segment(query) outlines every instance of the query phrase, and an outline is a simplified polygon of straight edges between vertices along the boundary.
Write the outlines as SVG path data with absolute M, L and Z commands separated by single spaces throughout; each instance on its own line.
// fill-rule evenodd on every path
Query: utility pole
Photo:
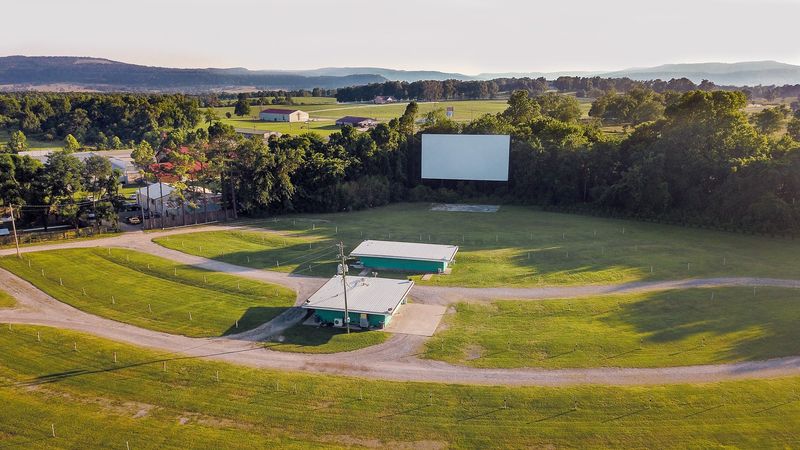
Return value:
M 340 252 L 340 259 L 341 263 L 342 279 L 344 294 L 345 323 L 347 334 L 351 333 L 350 332 L 350 322 L 348 305 L 347 296 L 347 287 L 346 276 L 347 268 L 345 256 L 344 251 L 344 244 L 340 241 L 338 245 Z
M 13 231 L 15 243 L 17 257 L 21 259 L 21 256 L 17 232 L 15 224 L 14 210 L 13 205 L 9 205 L 11 216 L 12 229 Z

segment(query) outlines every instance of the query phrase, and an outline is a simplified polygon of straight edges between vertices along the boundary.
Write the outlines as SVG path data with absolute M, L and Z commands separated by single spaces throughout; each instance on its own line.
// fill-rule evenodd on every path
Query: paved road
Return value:
M 510 385 L 560 385 L 583 384 L 634 385 L 699 382 L 800 375 L 800 356 L 742 363 L 645 369 L 627 368 L 560 369 L 483 369 L 458 366 L 438 361 L 420 359 L 417 355 L 426 337 L 395 335 L 383 344 L 349 353 L 330 355 L 313 355 L 270 351 L 257 342 L 281 331 L 302 318 L 302 311 L 293 308 L 275 320 L 240 335 L 217 338 L 191 338 L 147 330 L 85 313 L 60 302 L 6 271 L 0 270 L 0 284 L 19 301 L 19 307 L 0 311 L 0 322 L 29 324 L 76 330 L 118 341 L 161 351 L 178 357 L 187 356 L 208 358 L 253 367 L 306 371 L 391 380 Z M 501 298 L 510 298 L 532 300 L 546 298 L 570 298 L 602 294 L 640 292 L 681 288 L 721 286 L 774 286 L 800 288 L 800 281 L 757 278 L 713 278 L 609 285 L 527 288 L 472 288 L 415 286 L 414 299 L 420 303 L 446 304 L 456 301 L 483 301 Z M 247 268 L 166 249 L 151 242 L 151 238 L 188 231 L 182 229 L 153 233 L 129 233 L 114 237 L 24 248 L 25 252 L 64 248 L 107 246 L 128 248 L 213 270 L 288 286 L 297 290 L 299 301 L 323 283 L 324 279 Z M 226 226 L 192 227 L 192 231 L 230 229 Z M 1 250 L 0 254 L 13 254 L 13 250 Z

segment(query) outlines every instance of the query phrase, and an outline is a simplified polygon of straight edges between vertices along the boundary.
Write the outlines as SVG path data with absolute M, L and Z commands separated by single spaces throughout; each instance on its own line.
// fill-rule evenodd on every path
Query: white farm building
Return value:
M 270 108 L 262 110 L 259 114 L 259 118 L 261 121 L 274 122 L 305 122 L 309 120 L 309 113 L 299 110 Z

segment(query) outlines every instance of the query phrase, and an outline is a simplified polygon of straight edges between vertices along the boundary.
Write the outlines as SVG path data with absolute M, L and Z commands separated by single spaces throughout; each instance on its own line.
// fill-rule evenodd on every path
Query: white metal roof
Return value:
M 346 278 L 347 283 L 348 311 L 356 313 L 379 314 L 392 314 L 407 295 L 414 283 L 410 280 L 403 280 L 369 277 L 350 276 Z M 340 311 L 344 311 L 344 296 L 341 275 L 335 275 L 302 304 L 302 308 Z
M 391 241 L 367 240 L 360 243 L 349 255 L 353 257 L 379 257 L 399 259 L 435 261 L 452 261 L 455 255 L 458 250 L 458 246 L 450 245 L 429 244 Z
M 160 199 L 162 196 L 165 197 L 169 196 L 175 189 L 173 186 L 168 183 L 153 183 L 145 187 L 139 188 L 137 191 L 138 195 L 152 199 Z M 163 184 L 160 188 L 159 184 Z

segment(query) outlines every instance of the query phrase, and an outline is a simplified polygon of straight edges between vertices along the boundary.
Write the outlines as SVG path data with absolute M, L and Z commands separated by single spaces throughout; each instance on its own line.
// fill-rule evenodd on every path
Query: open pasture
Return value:
M 287 216 L 242 222 L 252 229 L 263 229 L 264 233 L 234 231 L 177 235 L 154 240 L 159 244 L 189 253 L 246 266 L 274 270 L 296 270 L 301 273 L 328 276 L 334 274 L 333 245 L 341 239 L 349 250 L 365 239 L 375 239 L 453 244 L 460 248 L 451 275 L 438 275 L 427 281 L 416 280 L 423 284 L 482 287 L 501 286 L 580 285 L 713 277 L 766 277 L 800 279 L 800 269 L 796 257 L 800 250 L 798 241 L 641 222 L 546 212 L 529 207 L 502 206 L 497 213 L 479 213 L 431 211 L 428 203 L 392 205 L 359 212 Z M 296 258 L 295 266 L 276 265 L 276 261 L 287 257 Z M 281 243 L 285 239 L 287 248 Z
M 152 330 L 197 337 L 204 336 L 217 336 L 248 330 L 272 319 L 294 303 L 294 292 L 287 288 L 182 265 L 157 257 L 122 249 L 92 248 L 48 251 L 24 254 L 24 260 L 11 256 L 0 258 L 0 267 L 14 273 L 56 299 L 89 313 Z
M 488 304 L 461 303 L 454 305 L 455 313 L 447 316 L 445 330 L 427 342 L 424 357 L 477 367 L 533 367 L 554 368 L 577 367 L 663 367 L 722 363 L 766 359 L 800 354 L 800 330 L 796 325 L 800 319 L 800 290 L 765 288 L 721 288 L 680 290 L 644 294 L 538 301 L 498 301 Z
M 399 103 L 380 105 L 366 103 L 346 104 L 329 103 L 307 104 L 289 106 L 279 105 L 253 106 L 250 116 L 240 117 L 233 115 L 233 107 L 222 107 L 213 109 L 223 122 L 238 128 L 259 129 L 281 132 L 287 134 L 297 134 L 312 131 L 326 136 L 341 129 L 335 125 L 335 120 L 348 115 L 353 116 L 370 117 L 385 122 L 402 115 L 408 103 Z M 445 109 L 449 106 L 454 107 L 454 120 L 462 122 L 469 121 L 484 114 L 503 112 L 507 107 L 507 100 L 466 100 L 462 101 L 419 102 L 419 112 L 420 116 L 437 109 Z M 295 123 L 263 122 L 258 120 L 258 112 L 269 107 L 292 109 L 301 109 L 309 113 L 311 119 L 309 123 Z M 226 113 L 232 113 L 231 119 L 226 118 Z
M 659 447 L 703 447 L 712 443 L 730 447 L 791 447 L 800 444 L 800 378 L 687 385 L 643 387 L 582 386 L 559 388 L 474 386 L 374 381 L 354 378 L 258 370 L 173 355 L 166 355 L 81 334 L 49 328 L 13 325 L 12 331 L 0 326 L 0 398 L 7 407 L 0 409 L 0 441 L 3 445 L 44 448 L 101 446 L 129 448 L 191 448 L 200 447 L 251 448 L 255 445 L 409 447 Z M 116 351 L 118 362 L 111 360 Z

